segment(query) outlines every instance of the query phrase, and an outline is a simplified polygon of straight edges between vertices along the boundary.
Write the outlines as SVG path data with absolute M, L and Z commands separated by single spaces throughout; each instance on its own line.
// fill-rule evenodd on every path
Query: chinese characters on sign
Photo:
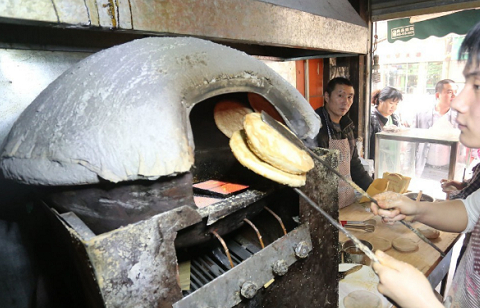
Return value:
M 398 39 L 400 38 L 414 36 L 415 34 L 415 29 L 414 25 L 407 25 L 409 26 L 405 26 L 394 28 L 391 29 L 391 38 L 394 39 Z

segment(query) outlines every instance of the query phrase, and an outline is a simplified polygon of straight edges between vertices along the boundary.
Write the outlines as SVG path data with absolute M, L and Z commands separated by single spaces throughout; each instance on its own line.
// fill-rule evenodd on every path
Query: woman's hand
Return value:
M 423 273 L 422 273 L 411 265 L 393 258 L 389 256 L 381 251 L 376 251 L 375 255 L 379 258 L 379 263 L 376 262 L 372 265 L 379 278 L 378 291 L 393 300 L 402 308 L 423 308 L 425 307 L 434 308 L 443 306 L 437 299 L 430 284 Z
M 397 221 L 402 220 L 408 215 L 413 215 L 417 214 L 418 209 L 417 202 L 396 192 L 388 191 L 383 193 L 379 194 L 374 197 L 379 204 L 371 203 L 371 209 L 374 214 L 382 217 L 384 221 L 389 222 Z
M 450 193 L 454 191 L 461 190 L 465 187 L 465 184 L 461 182 L 452 180 L 443 179 L 439 182 L 441 183 L 442 191 L 446 193 Z

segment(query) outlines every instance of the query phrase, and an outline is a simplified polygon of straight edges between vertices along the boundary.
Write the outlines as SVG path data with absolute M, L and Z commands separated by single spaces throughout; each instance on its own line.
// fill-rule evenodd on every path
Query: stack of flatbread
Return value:
M 388 181 L 388 186 L 387 190 L 390 191 L 396 192 L 402 194 L 406 192 L 407 192 L 411 178 L 397 173 L 392 173 L 384 172 L 383 177 L 383 179 L 387 179 Z
M 263 122 L 259 113 L 250 113 L 245 116 L 243 124 L 243 129 L 234 132 L 230 140 L 230 147 L 234 155 L 240 163 L 254 172 L 274 181 L 293 187 L 297 187 L 305 185 L 306 177 L 306 173 L 314 167 L 314 162 L 308 153 L 296 146 L 267 124 Z
M 396 192 L 402 194 L 407 192 L 411 178 L 397 173 L 384 172 L 383 178 L 375 179 L 371 184 L 366 191 L 369 196 L 374 196 L 383 192 L 387 191 L 391 191 Z M 370 202 L 370 199 L 364 196 L 358 201 L 361 203 Z
M 214 120 L 219 130 L 229 138 L 231 138 L 234 132 L 238 130 L 243 129 L 243 123 L 245 115 L 254 112 L 250 107 L 243 103 L 239 101 L 231 99 L 226 99 L 219 102 L 215 105 L 214 112 Z

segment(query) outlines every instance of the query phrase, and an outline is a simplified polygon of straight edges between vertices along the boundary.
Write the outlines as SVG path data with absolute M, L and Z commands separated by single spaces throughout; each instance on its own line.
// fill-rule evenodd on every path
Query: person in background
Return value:
M 400 126 L 400 121 L 398 115 L 395 114 L 398 104 L 403 98 L 402 93 L 398 90 L 392 87 L 387 86 L 381 90 L 378 90 L 372 93 L 372 104 L 376 108 L 372 108 L 370 122 L 370 134 L 369 159 L 375 159 L 375 137 L 376 133 L 381 132 L 385 126 L 395 125 L 396 127 Z
M 360 161 L 356 146 L 356 142 L 354 134 L 354 122 L 346 115 L 352 105 L 355 92 L 353 86 L 349 80 L 343 77 L 338 77 L 329 81 L 325 89 L 324 95 L 325 105 L 314 111 L 321 117 L 322 126 L 316 138 L 316 145 L 323 148 L 339 150 L 340 154 L 339 163 L 339 172 L 346 177 L 353 180 L 360 187 L 366 191 L 373 180 L 368 174 Z M 353 188 L 343 181 L 339 180 L 339 207 L 341 208 L 351 204 L 355 201 L 355 194 Z
M 442 119 L 449 122 L 453 128 L 456 127 L 455 118 L 456 120 L 456 112 L 450 109 L 452 100 L 455 98 L 457 91 L 457 87 L 454 81 L 450 79 L 445 79 L 438 81 L 435 87 L 435 104 L 431 104 L 425 109 L 417 113 L 415 120 L 414 127 L 424 129 L 430 129 L 434 124 Z M 416 176 L 420 177 L 422 174 L 428 159 L 430 149 L 438 156 L 441 151 L 448 151 L 448 147 L 443 145 L 435 145 L 433 150 L 431 144 L 425 143 L 420 143 L 417 148 L 416 155 L 416 162 L 415 166 L 416 170 Z M 442 156 L 448 157 L 448 153 Z
M 440 182 L 441 183 L 442 191 L 448 194 L 448 199 L 464 199 L 474 192 L 480 188 L 480 162 L 472 168 L 472 174 L 470 178 L 461 182 L 453 180 L 442 179 Z
M 458 199 L 441 202 L 416 202 L 402 195 L 390 192 L 380 194 L 375 197 L 379 206 L 373 203 L 370 205 L 374 214 L 382 216 L 384 220 L 393 221 L 401 220 L 412 215 L 414 219 L 432 227 L 449 232 L 472 232 L 471 239 L 468 244 L 467 249 L 455 273 L 451 287 L 444 301 L 445 306 L 437 300 L 431 286 L 426 278 L 419 270 L 408 264 L 397 260 L 380 251 L 375 252 L 379 262 L 373 264 L 373 268 L 379 277 L 378 290 L 404 308 L 417 307 L 456 307 L 469 308 L 480 307 L 480 245 L 480 189 L 462 200 Z M 463 72 L 466 80 L 464 88 L 452 103 L 452 108 L 458 111 L 457 121 L 460 131 L 460 142 L 467 147 L 480 148 L 480 92 L 480 23 L 477 23 L 466 36 L 460 48 L 460 60 L 465 55 L 469 55 Z
M 450 79 L 445 79 L 438 81 L 435 87 L 435 104 L 430 105 L 425 109 L 416 114 L 415 125 L 416 128 L 429 129 L 437 121 L 442 117 L 447 117 L 450 123 L 455 126 L 456 113 L 451 108 L 451 104 L 457 93 L 457 87 L 454 81 Z

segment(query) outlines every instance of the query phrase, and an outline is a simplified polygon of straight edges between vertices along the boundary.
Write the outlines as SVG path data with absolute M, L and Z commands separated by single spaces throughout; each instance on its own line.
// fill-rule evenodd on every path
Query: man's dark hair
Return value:
M 352 83 L 346 78 L 344 77 L 338 77 L 331 79 L 328 83 L 325 89 L 324 94 L 325 92 L 328 93 L 330 96 L 334 89 L 335 89 L 336 85 L 345 85 L 353 87 Z
M 380 90 L 376 91 L 373 93 L 372 100 L 372 104 L 376 105 L 377 107 L 380 101 L 384 101 L 390 99 L 396 100 L 400 101 L 403 100 L 403 95 L 398 89 L 388 86 Z
M 465 37 L 459 50 L 459 59 L 463 59 L 465 55 L 468 56 L 467 60 L 466 67 L 475 66 L 479 66 L 480 62 L 480 22 L 471 28 Z
M 455 81 L 454 81 L 450 79 L 444 79 L 439 81 L 438 81 L 435 87 L 435 92 L 437 93 L 441 93 L 445 84 L 449 84 L 451 83 L 455 84 Z

